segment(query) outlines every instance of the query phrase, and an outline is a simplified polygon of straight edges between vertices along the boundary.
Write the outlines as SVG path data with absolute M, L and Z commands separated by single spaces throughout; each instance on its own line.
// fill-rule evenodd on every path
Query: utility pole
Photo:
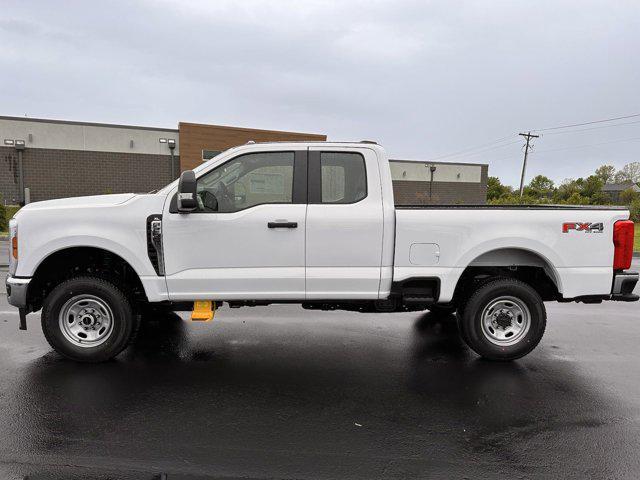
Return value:
M 522 170 L 520 186 L 520 198 L 523 198 L 524 183 L 527 161 L 528 153 L 530 146 L 530 142 L 532 138 L 539 138 L 541 135 L 534 135 L 530 132 L 526 133 L 520 133 L 519 135 L 526 138 L 526 143 Z

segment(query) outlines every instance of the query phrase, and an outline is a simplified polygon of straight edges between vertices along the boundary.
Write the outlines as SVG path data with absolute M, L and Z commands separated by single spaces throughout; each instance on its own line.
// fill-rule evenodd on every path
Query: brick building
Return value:
M 24 192 L 27 188 L 31 202 L 55 198 L 110 193 L 145 192 L 167 185 L 184 170 L 193 168 L 224 150 L 251 141 L 326 141 L 326 135 L 188 123 L 180 122 L 177 129 L 148 127 L 0 116 L 0 194 L 5 204 L 16 204 L 24 201 Z M 487 165 L 412 162 L 396 160 L 391 165 L 396 204 L 439 204 L 486 203 Z
M 180 171 L 192 168 L 222 150 L 251 141 L 305 140 L 325 141 L 325 135 L 194 124 L 181 122 L 178 129 L 147 127 L 0 116 L 0 194 L 5 203 L 15 204 L 24 201 L 23 187 L 28 188 L 31 202 L 55 198 L 108 193 L 145 192 L 164 186 L 179 176 Z
M 484 164 L 429 162 L 397 160 L 391 160 L 390 165 L 393 183 L 395 205 L 446 205 L 469 204 L 486 204 L 488 172 L 488 165 Z

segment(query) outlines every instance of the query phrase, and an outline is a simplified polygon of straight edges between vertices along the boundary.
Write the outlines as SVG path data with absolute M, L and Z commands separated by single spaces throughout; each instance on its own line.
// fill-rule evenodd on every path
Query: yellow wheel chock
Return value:
M 191 316 L 191 321 L 197 321 L 206 322 L 211 321 L 214 317 L 216 306 L 214 302 L 207 300 L 203 300 L 201 301 L 195 301 L 194 303 L 193 310 Z

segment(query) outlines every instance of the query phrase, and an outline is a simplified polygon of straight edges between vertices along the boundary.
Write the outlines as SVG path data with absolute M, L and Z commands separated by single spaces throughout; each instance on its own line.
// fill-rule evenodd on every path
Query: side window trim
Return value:
M 320 161 L 321 151 L 309 151 L 308 156 L 308 204 L 318 204 L 322 203 L 321 178 L 321 165 Z
M 298 150 L 294 152 L 294 164 L 293 181 L 292 204 L 307 204 L 307 197 L 308 153 L 306 150 Z
M 206 175 L 228 163 L 242 156 L 252 153 L 294 153 L 293 183 L 292 188 L 292 202 L 269 202 L 252 205 L 243 209 L 232 212 L 212 212 L 198 211 L 190 212 L 189 215 L 196 214 L 205 214 L 222 215 L 235 213 L 257 207 L 263 205 L 282 205 L 303 204 L 307 203 L 308 154 L 307 150 L 277 150 L 279 151 L 255 152 L 242 153 L 229 159 L 223 163 L 203 173 L 198 179 Z M 171 198 L 169 209 L 169 213 L 174 214 L 181 214 L 177 208 L 177 190 Z
M 332 150 L 321 151 L 319 150 L 310 150 L 308 153 L 308 204 L 336 205 L 352 205 L 360 202 L 364 200 L 369 196 L 368 185 L 368 175 L 365 157 L 359 152 Z M 331 153 L 358 154 L 362 160 L 364 168 L 364 178 L 366 191 L 364 197 L 356 201 L 343 203 L 333 202 L 322 202 L 322 184 L 321 153 Z

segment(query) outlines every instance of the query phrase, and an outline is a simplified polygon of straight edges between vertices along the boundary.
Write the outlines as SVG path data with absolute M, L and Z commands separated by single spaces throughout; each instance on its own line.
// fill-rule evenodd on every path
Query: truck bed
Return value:
M 608 205 L 604 206 L 588 205 L 502 205 L 473 204 L 459 205 L 400 205 L 396 204 L 395 207 L 399 211 L 405 209 L 412 210 L 459 209 L 479 209 L 502 210 L 589 210 L 593 210 L 600 211 L 604 210 L 611 211 L 624 211 L 629 209 L 624 206 L 616 206 Z
M 441 283 L 441 301 L 450 299 L 459 277 L 468 266 L 483 264 L 509 266 L 526 260 L 526 264 L 543 266 L 557 284 L 559 291 L 566 298 L 610 293 L 613 276 L 613 229 L 615 221 L 628 219 L 628 208 L 613 206 L 531 205 L 413 205 L 395 207 L 396 235 L 393 279 L 397 281 L 419 277 L 439 278 Z M 592 230 L 564 229 L 565 224 L 589 224 L 599 227 Z

